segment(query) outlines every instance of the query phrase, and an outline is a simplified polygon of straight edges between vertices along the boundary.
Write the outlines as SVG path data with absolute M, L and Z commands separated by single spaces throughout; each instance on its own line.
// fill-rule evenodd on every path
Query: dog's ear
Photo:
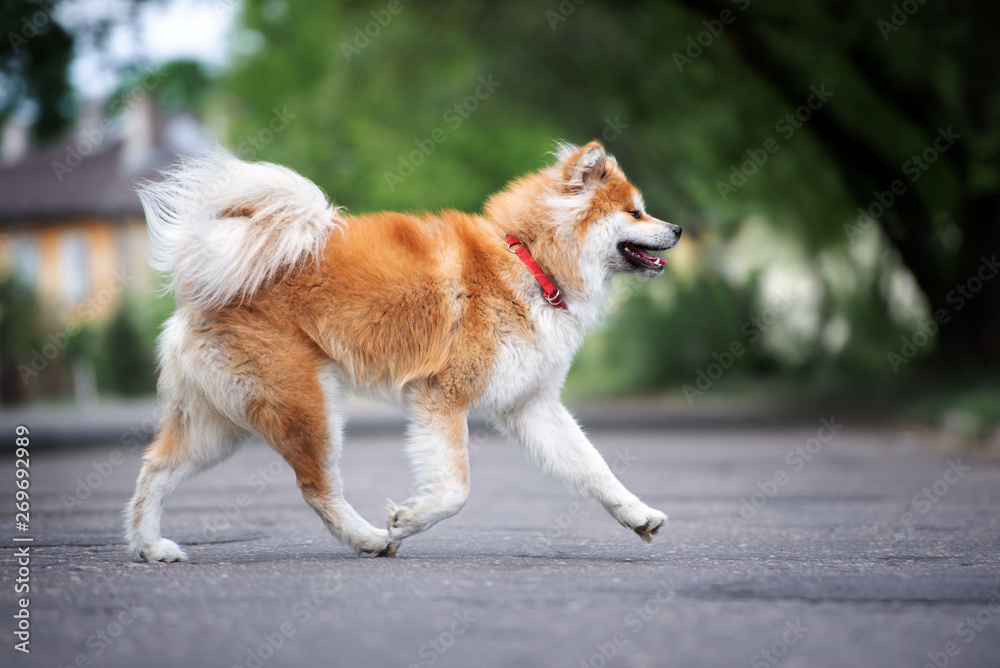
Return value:
M 583 190 L 594 187 L 603 177 L 607 159 L 607 155 L 600 143 L 593 141 L 588 144 L 579 152 L 569 158 L 566 170 L 567 184 L 574 190 Z

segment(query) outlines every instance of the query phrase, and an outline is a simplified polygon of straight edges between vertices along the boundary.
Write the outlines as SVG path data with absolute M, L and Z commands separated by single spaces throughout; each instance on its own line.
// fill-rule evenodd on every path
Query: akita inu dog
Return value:
M 179 304 L 159 339 L 159 388 L 164 415 L 157 434 L 149 447 L 125 521 L 130 549 L 144 560 L 177 561 L 186 557 L 175 542 L 161 537 L 161 517 L 166 499 L 181 482 L 229 457 L 250 434 L 259 434 L 290 464 L 304 497 L 335 536 L 363 554 L 392 556 L 403 540 L 460 511 L 468 496 L 467 415 L 472 408 L 488 416 L 544 472 L 599 501 L 614 518 L 648 542 L 668 517 L 644 504 L 618 481 L 559 399 L 561 386 L 587 331 L 598 322 L 615 273 L 659 276 L 666 262 L 650 253 L 674 247 L 682 229 L 647 215 L 641 195 L 598 142 L 581 147 L 561 143 L 552 166 L 514 181 L 488 200 L 480 216 L 448 210 L 439 213 L 346 215 L 313 183 L 281 165 L 243 162 L 220 150 L 177 167 L 163 180 L 139 188 L 150 231 L 153 266 L 168 273 Z M 400 504 L 389 502 L 387 529 L 372 527 L 344 500 L 338 462 L 342 441 L 341 386 L 402 401 L 409 418 L 406 448 L 413 470 L 414 497 Z

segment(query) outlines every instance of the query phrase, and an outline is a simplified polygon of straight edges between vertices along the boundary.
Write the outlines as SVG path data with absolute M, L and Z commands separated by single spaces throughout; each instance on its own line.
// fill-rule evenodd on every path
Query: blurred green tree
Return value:
M 101 391 L 124 396 L 134 396 L 153 392 L 155 388 L 154 380 L 155 376 L 152 348 L 144 335 L 143 328 L 135 314 L 137 310 L 124 303 L 108 323 L 100 335 L 97 357 L 97 379 Z
M 757 4 L 723 33 L 742 64 L 792 107 L 802 104 L 805 90 L 826 83 L 841 97 L 815 111 L 805 130 L 817 141 L 856 210 L 853 220 L 840 225 L 851 243 L 876 220 L 927 297 L 931 313 L 943 309 L 948 319 L 936 351 L 943 364 L 1000 361 L 1000 282 L 980 279 L 1000 270 L 992 256 L 1000 246 L 1000 44 L 990 36 L 1000 17 L 998 6 L 965 0 L 949 3 L 906 2 L 888 5 L 832 0 L 807 5 Z M 682 4 L 711 22 L 733 4 L 710 0 L 680 0 Z
M 974 278 L 998 246 L 1000 117 L 1000 47 L 991 35 L 1000 9 L 979 3 L 873 5 L 856 0 L 826 0 L 810 4 L 712 0 L 464 3 L 332 3 L 247 0 L 237 41 L 241 53 L 225 85 L 232 144 L 246 157 L 262 157 L 293 165 L 328 188 L 336 200 L 353 208 L 478 208 L 484 197 L 518 173 L 537 168 L 552 139 L 603 139 L 646 193 L 651 211 L 683 225 L 729 233 L 747 216 L 759 213 L 813 258 L 833 248 L 845 254 L 861 235 L 883 235 L 918 284 L 930 313 L 948 311 L 934 355 L 942 366 L 973 365 L 1000 357 L 1000 281 L 988 282 L 959 308 L 955 288 Z M 828 318 L 853 312 L 828 294 L 820 311 Z M 849 347 L 872 328 L 854 322 Z M 884 289 L 862 292 L 889 310 Z M 278 133 L 267 129 L 278 116 L 290 119 Z
M 15 404 L 24 402 L 29 396 L 28 386 L 17 369 L 22 364 L 31 364 L 31 351 L 41 349 L 43 342 L 43 314 L 41 306 L 33 290 L 8 275 L 0 275 L 0 378 L 3 382 L 0 388 L 0 404 Z
M 553 139 L 602 139 L 644 191 L 651 212 L 688 227 L 688 236 L 729 240 L 752 219 L 764 220 L 775 235 L 799 248 L 807 271 L 819 289 L 812 341 L 796 342 L 794 356 L 766 346 L 739 361 L 748 369 L 773 369 L 789 362 L 816 375 L 887 373 L 886 354 L 917 326 L 893 300 L 890 289 L 904 267 L 923 295 L 925 314 L 942 310 L 947 318 L 926 359 L 946 371 L 999 361 L 1000 281 L 992 280 L 992 257 L 1000 241 L 1000 86 L 1000 46 L 991 36 L 1000 8 L 967 0 L 944 4 L 911 0 L 881 6 L 854 0 L 760 4 L 745 0 L 652 0 L 461 3 L 247 0 L 233 42 L 234 64 L 222 79 L 222 95 L 205 105 L 212 84 L 196 63 L 173 63 L 172 86 L 163 90 L 161 105 L 207 107 L 228 125 L 229 144 L 243 157 L 288 163 L 327 188 L 335 200 L 354 209 L 478 209 L 485 197 L 515 175 L 540 167 Z M 644 285 L 602 334 L 634 339 L 632 381 L 646 385 L 692 373 L 707 363 L 701 343 L 732 341 L 746 318 L 767 305 L 757 287 L 732 278 L 726 255 L 701 254 L 694 275 L 655 299 Z M 107 18 L 68 29 L 42 16 L 30 40 L 31 22 L 49 6 L 41 0 L 0 0 L 0 25 L 13 36 L 0 49 L 0 121 L 25 104 L 37 106 L 42 135 L 66 124 L 74 112 L 65 77 L 75 43 L 107 32 Z M 873 236 L 892 250 L 862 268 L 854 264 Z M 678 340 L 696 329 L 683 344 L 685 355 L 676 355 Z M 671 354 L 675 361 L 649 364 Z
M 159 83 L 148 92 L 159 111 L 167 115 L 180 112 L 203 114 L 209 104 L 209 97 L 215 89 L 215 80 L 200 62 L 188 59 L 178 59 L 155 67 Z M 134 65 L 127 68 L 120 73 L 121 85 L 108 97 L 112 102 L 128 99 L 130 92 L 134 87 L 139 86 L 148 75 L 147 68 Z M 106 111 L 113 114 L 116 110 L 113 103 Z
M 41 143 L 56 138 L 70 126 L 78 110 L 76 96 L 69 79 L 71 62 L 80 48 L 104 49 L 114 24 L 133 20 L 138 7 L 149 0 L 129 0 L 109 6 L 90 5 L 85 13 L 77 13 L 72 24 L 64 25 L 60 19 L 61 3 L 56 0 L 0 0 L 0 127 L 4 127 L 11 118 L 19 113 L 31 113 L 33 138 Z
M 31 104 L 37 111 L 33 131 L 37 139 L 43 140 L 55 137 L 66 128 L 73 118 L 74 104 L 69 78 L 69 66 L 73 56 L 74 36 L 59 24 L 52 15 L 55 5 L 44 0 L 0 0 L 0 35 L 4 36 L 0 48 L 0 127 L 4 126 L 13 115 Z

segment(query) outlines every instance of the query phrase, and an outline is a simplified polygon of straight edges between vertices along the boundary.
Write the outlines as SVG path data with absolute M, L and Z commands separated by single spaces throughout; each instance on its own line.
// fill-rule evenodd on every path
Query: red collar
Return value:
M 565 310 L 569 310 L 564 302 L 560 291 L 535 261 L 526 247 L 514 236 L 507 234 L 506 238 L 509 251 L 517 254 L 518 258 L 529 268 L 542 288 L 543 298 L 553 306 Z

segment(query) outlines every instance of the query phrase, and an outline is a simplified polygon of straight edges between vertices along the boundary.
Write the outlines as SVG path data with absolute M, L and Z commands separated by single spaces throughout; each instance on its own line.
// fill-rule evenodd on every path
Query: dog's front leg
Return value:
M 426 530 L 438 522 L 454 515 L 463 507 L 469 495 L 469 480 L 467 442 L 468 431 L 465 411 L 445 406 L 427 397 L 420 397 L 410 405 L 407 444 L 407 452 L 412 469 L 415 494 L 412 498 L 400 504 L 388 501 L 389 516 L 387 522 L 390 540 L 396 544 L 404 538 Z
M 620 483 L 569 412 L 555 395 L 542 395 L 526 402 L 522 407 L 503 416 L 499 424 L 525 451 L 529 458 L 545 473 L 565 483 L 580 493 L 597 499 L 612 516 L 648 543 L 667 519 L 666 515 L 644 504 Z

